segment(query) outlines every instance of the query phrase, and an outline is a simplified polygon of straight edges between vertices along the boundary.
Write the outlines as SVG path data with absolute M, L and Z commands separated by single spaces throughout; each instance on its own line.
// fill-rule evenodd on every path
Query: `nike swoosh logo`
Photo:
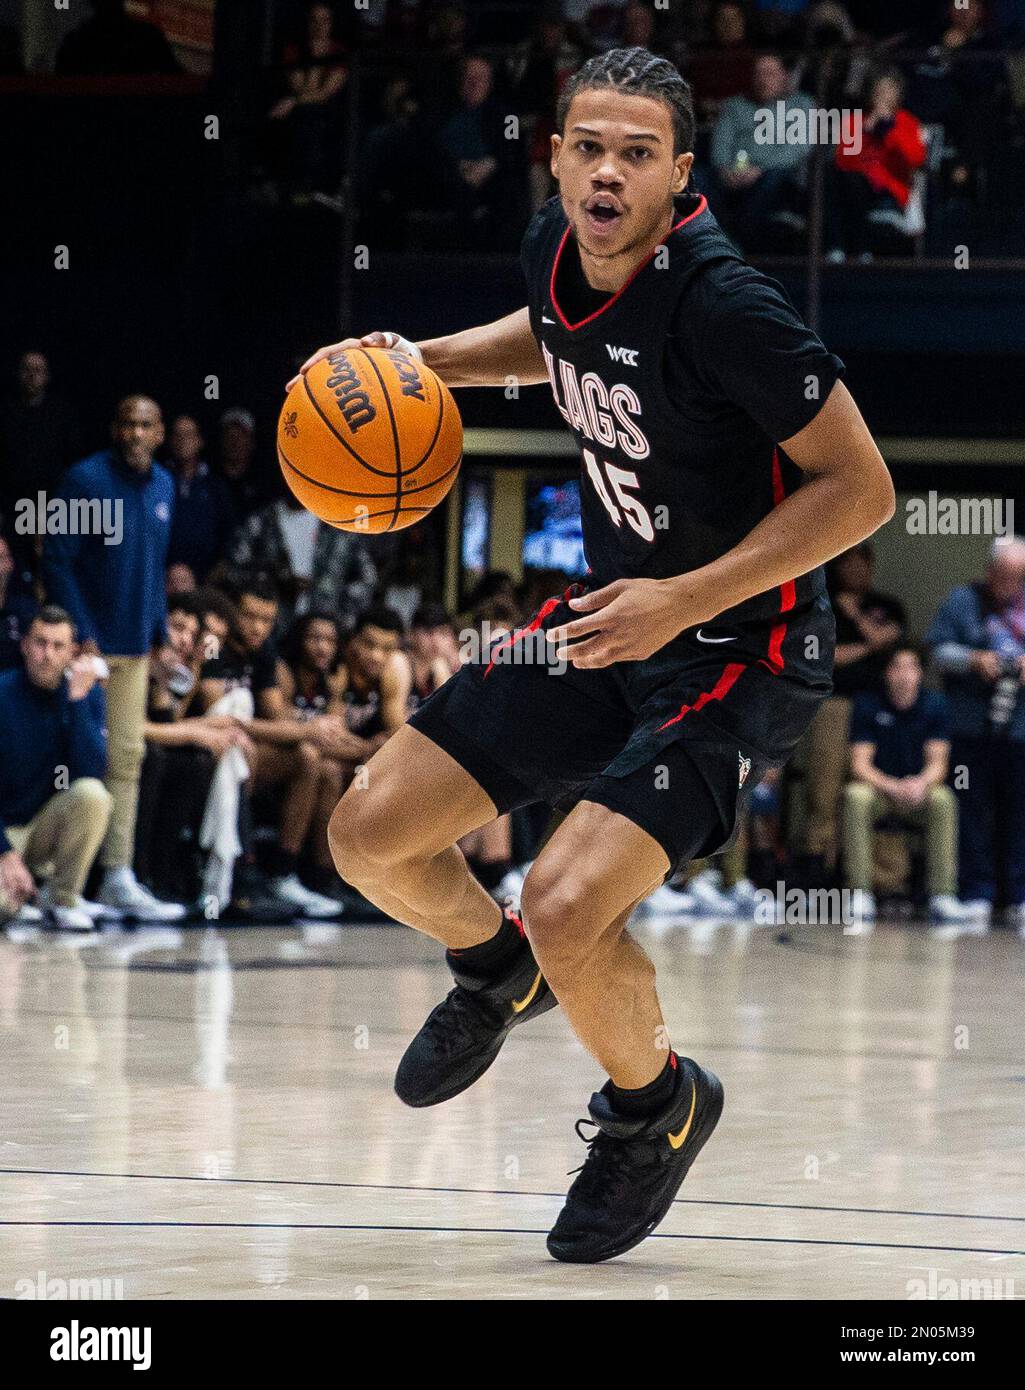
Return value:
M 533 1000 L 540 986 L 542 979 L 542 972 L 539 971 L 531 987 L 526 996 L 521 1000 L 512 1000 L 512 1008 L 515 1013 L 522 1012 Z
M 554 324 L 556 321 L 544 315 L 543 314 L 540 321 L 544 324 Z
M 702 635 L 702 631 L 699 627 L 696 634 L 697 640 L 704 643 L 714 644 L 737 641 L 736 637 L 729 636 L 727 637 L 710 637 Z
M 667 1135 L 670 1146 L 677 1151 L 684 1142 L 691 1127 L 696 1107 L 696 1083 L 692 1081 L 692 1101 L 689 1116 L 684 1126 L 675 1135 L 671 1132 Z

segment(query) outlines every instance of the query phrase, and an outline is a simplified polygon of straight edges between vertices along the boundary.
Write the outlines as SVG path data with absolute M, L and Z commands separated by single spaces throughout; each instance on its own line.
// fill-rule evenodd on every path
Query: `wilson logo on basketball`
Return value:
M 284 415 L 282 421 L 282 431 L 290 438 L 297 438 L 299 432 L 296 420 L 298 411 L 291 411 Z
M 355 433 L 376 418 L 376 412 L 349 357 L 343 353 L 328 358 L 332 371 L 325 384 L 332 393 L 351 432 Z

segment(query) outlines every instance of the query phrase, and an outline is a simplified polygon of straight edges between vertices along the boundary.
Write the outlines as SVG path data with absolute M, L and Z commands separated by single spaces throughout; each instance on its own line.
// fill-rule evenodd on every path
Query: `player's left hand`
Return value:
M 671 581 L 636 578 L 616 580 L 602 588 L 570 600 L 569 606 L 586 615 L 548 630 L 547 637 L 556 647 L 558 657 L 579 668 L 600 668 L 620 661 L 645 660 L 685 629 L 713 617 L 706 600 L 684 593 Z

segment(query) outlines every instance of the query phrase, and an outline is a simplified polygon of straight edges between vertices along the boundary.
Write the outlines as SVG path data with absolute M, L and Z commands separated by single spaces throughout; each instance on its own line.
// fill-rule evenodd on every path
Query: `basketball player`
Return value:
M 412 715 L 459 667 L 458 645 L 450 617 L 442 604 L 426 602 L 413 613 L 406 648 L 410 663 L 411 685 L 407 711 Z
M 716 1076 L 669 1046 L 650 962 L 625 927 L 634 906 L 679 865 L 727 845 L 749 788 L 785 760 L 829 689 L 834 632 L 820 565 L 878 528 L 895 510 L 889 474 L 841 377 L 844 365 L 804 326 L 777 284 L 746 265 L 701 197 L 688 190 L 695 126 L 689 88 L 670 63 L 636 47 L 593 57 L 569 80 L 560 101 L 550 163 L 560 191 L 532 219 L 521 246 L 528 306 L 495 323 L 414 345 L 389 332 L 357 341 L 419 354 L 450 386 L 548 382 L 582 453 L 581 502 L 589 581 L 545 602 L 532 620 L 460 670 L 372 760 L 367 788 L 346 792 L 331 823 L 338 869 L 386 912 L 444 943 L 456 987 L 434 1010 L 400 1062 L 395 1089 L 410 1106 L 436 1105 L 470 1086 L 491 1064 L 509 1031 L 557 1004 L 608 1077 L 588 1106 L 596 1131 L 547 1244 L 556 1259 L 593 1263 L 629 1250 L 657 1226 L 719 1117 L 724 1094 Z M 475 884 L 454 844 L 468 829 L 538 798 L 570 811 L 535 860 L 523 887 L 522 926 Z M 533 661 L 509 659 L 517 642 L 536 654 Z M 310 359 L 353 347 L 352 338 Z

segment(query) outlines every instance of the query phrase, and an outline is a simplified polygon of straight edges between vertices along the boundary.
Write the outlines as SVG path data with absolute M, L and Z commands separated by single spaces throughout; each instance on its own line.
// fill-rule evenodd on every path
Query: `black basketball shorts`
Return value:
M 830 687 L 835 633 L 831 608 L 824 597 L 782 615 L 776 623 L 725 626 L 714 622 L 682 635 L 646 660 L 583 670 L 557 663 L 546 630 L 577 615 L 566 602 L 581 586 L 574 587 L 546 602 L 528 625 L 494 641 L 423 703 L 408 722 L 452 756 L 480 784 L 501 814 L 538 800 L 564 811 L 583 799 L 604 805 L 640 826 L 664 848 L 672 873 L 691 859 L 723 851 L 734 837 L 745 801 L 766 772 L 786 761 Z

